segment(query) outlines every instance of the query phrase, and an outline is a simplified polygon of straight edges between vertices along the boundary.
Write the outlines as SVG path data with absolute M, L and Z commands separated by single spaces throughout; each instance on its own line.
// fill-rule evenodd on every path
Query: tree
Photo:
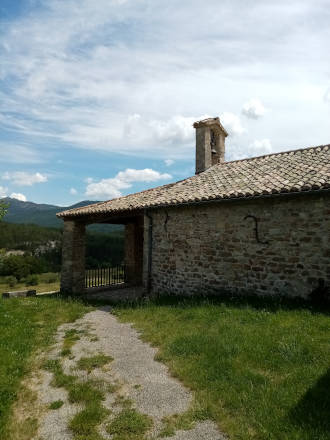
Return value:
M 0 203 L 0 222 L 3 217 L 4 217 L 7 212 L 9 206 L 10 205 L 2 202 L 0 202 Z
M 3 258 L 2 259 L 0 267 L 0 276 L 14 276 L 18 281 L 32 274 L 44 273 L 48 268 L 46 263 L 43 258 L 33 256 L 23 255 L 10 255 Z

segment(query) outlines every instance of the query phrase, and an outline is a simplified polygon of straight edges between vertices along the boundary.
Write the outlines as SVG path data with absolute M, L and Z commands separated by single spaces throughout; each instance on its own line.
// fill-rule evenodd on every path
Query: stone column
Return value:
M 144 233 L 143 226 L 143 217 L 141 216 L 131 223 L 125 224 L 125 256 L 126 278 L 126 282 L 132 285 L 142 285 L 143 258 L 143 237 Z
M 61 283 L 61 292 L 68 294 L 82 294 L 85 288 L 85 224 L 72 221 L 64 221 L 63 243 L 62 248 L 62 260 Z
M 153 213 L 149 212 L 149 214 L 146 212 L 144 216 L 144 230 L 143 253 L 143 276 L 142 283 L 146 294 L 151 295 L 152 289 L 152 273 L 153 235 Z

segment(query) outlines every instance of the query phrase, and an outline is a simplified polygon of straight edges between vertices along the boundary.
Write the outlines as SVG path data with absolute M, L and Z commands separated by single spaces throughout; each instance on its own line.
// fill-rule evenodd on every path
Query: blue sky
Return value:
M 226 143 L 226 159 L 230 160 L 330 142 L 330 10 L 328 0 L 276 0 L 187 1 L 159 0 L 0 0 L 0 198 L 7 195 L 36 202 L 69 205 L 84 199 L 104 200 L 184 178 L 194 173 L 195 144 L 192 122 L 207 116 L 219 116 L 230 135 Z

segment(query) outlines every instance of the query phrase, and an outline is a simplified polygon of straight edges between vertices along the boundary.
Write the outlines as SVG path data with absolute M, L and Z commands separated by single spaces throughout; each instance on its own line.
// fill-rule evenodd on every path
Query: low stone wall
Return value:
M 5 298 L 12 298 L 27 297 L 36 296 L 36 290 L 33 290 L 29 289 L 27 290 L 15 291 L 11 291 L 2 293 L 2 297 Z
M 325 285 L 330 286 L 330 202 L 329 193 L 324 195 L 266 198 L 255 200 L 195 205 L 191 206 L 156 210 L 152 211 L 153 221 L 152 276 L 152 289 L 154 293 L 179 294 L 206 294 L 224 291 L 242 294 L 244 292 L 264 295 L 279 294 L 306 297 L 319 286 L 321 279 Z M 145 260 L 148 253 L 147 226 L 148 222 L 146 217 L 144 250 Z M 144 264 L 144 280 L 146 284 L 147 263 Z M 254 216 L 257 220 L 258 238 L 256 234 Z

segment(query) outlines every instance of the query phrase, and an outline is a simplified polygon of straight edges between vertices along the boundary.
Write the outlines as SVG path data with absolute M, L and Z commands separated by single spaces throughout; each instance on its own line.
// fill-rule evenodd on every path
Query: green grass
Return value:
M 76 380 L 76 377 L 72 375 L 68 375 L 64 374 L 59 360 L 57 359 L 50 359 L 52 360 L 47 360 L 43 365 L 44 369 L 52 372 L 53 374 L 53 378 L 51 384 L 52 386 L 57 387 L 62 387 L 68 389 L 75 384 Z
M 68 387 L 69 395 L 69 401 L 72 403 L 76 403 L 81 402 L 86 403 L 93 401 L 100 401 L 104 400 L 104 393 L 101 388 L 100 383 L 91 380 L 85 382 L 72 384 L 74 386 Z
M 61 408 L 63 406 L 64 402 L 62 400 L 58 400 L 53 402 L 49 405 L 49 409 L 55 410 Z
M 208 410 L 204 407 L 200 407 L 198 403 L 194 402 L 191 406 L 186 412 L 178 414 L 173 415 L 168 417 L 164 417 L 162 421 L 163 423 L 163 428 L 159 436 L 160 437 L 164 437 L 173 436 L 177 430 L 190 430 L 195 426 L 195 422 L 209 419 L 210 417 Z
M 119 307 L 115 310 L 121 320 L 133 322 L 145 339 L 160 348 L 157 358 L 168 365 L 173 375 L 179 378 L 194 391 L 195 403 L 200 410 L 186 421 L 202 419 L 208 417 L 216 421 L 218 425 L 231 439 L 240 440 L 330 440 L 330 319 L 329 312 L 311 309 L 301 303 L 291 303 L 278 300 L 250 299 L 223 299 L 208 299 L 175 300 L 165 299 L 135 306 Z M 168 420 L 165 428 L 170 430 L 184 420 Z
M 121 411 L 111 422 L 107 427 L 107 432 L 112 435 L 113 440 L 142 440 L 144 435 L 152 425 L 152 421 L 149 417 L 145 415 L 140 413 L 134 409 L 130 408 L 126 408 Z
M 98 402 L 92 401 L 94 402 L 89 402 L 85 409 L 76 414 L 70 422 L 69 427 L 74 434 L 74 440 L 94 440 L 103 439 L 98 433 L 95 426 L 99 425 L 108 414 L 108 411 Z
M 8 431 L 9 421 L 12 405 L 17 398 L 20 382 L 33 366 L 32 355 L 37 349 L 43 349 L 51 344 L 57 327 L 64 322 L 72 322 L 91 309 L 77 301 L 66 300 L 54 297 L 50 298 L 40 297 L 42 298 L 0 299 L 0 438 L 10 438 Z
M 86 370 L 89 374 L 93 369 L 97 368 L 100 368 L 113 360 L 112 356 L 107 356 L 101 353 L 99 354 L 94 356 L 88 357 L 82 357 L 77 363 L 77 367 L 82 370 Z
M 61 352 L 61 356 L 65 357 L 71 355 L 71 349 L 76 342 L 76 341 L 80 340 L 81 335 L 86 333 L 85 331 L 73 329 L 69 329 L 71 330 L 67 330 L 65 334 L 63 339 L 63 343 Z
M 55 273 L 47 273 L 43 274 L 38 274 L 37 276 L 39 281 L 38 285 L 26 286 L 25 281 L 19 282 L 13 286 L 10 286 L 6 281 L 6 277 L 0 277 L 0 295 L 4 292 L 14 291 L 31 290 L 36 290 L 37 293 L 40 293 L 54 291 L 59 291 L 60 287 L 60 283 L 59 274 Z M 49 282 L 50 277 L 56 279 L 54 282 Z

